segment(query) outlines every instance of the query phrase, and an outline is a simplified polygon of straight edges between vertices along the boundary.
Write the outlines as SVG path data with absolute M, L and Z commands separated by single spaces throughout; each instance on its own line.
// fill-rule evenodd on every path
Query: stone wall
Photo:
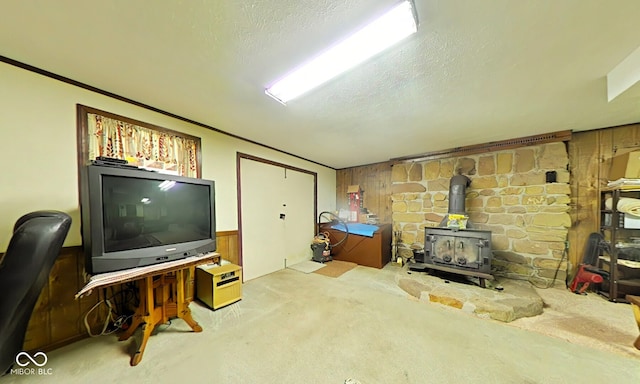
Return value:
M 448 211 L 449 179 L 457 173 L 468 176 L 472 181 L 466 192 L 466 210 L 473 228 L 491 231 L 493 252 L 492 273 L 496 275 L 542 282 L 552 279 L 565 250 L 568 230 L 571 225 L 569 211 L 570 193 L 567 150 L 564 143 L 550 143 L 541 145 L 455 158 L 396 164 L 392 170 L 392 212 L 394 230 L 401 232 L 398 244 L 398 254 L 406 259 L 412 256 L 412 249 L 424 247 L 424 227 L 437 227 Z M 566 278 L 567 263 L 565 254 L 556 279 L 564 282 Z M 556 171 L 556 182 L 546 183 L 546 173 Z

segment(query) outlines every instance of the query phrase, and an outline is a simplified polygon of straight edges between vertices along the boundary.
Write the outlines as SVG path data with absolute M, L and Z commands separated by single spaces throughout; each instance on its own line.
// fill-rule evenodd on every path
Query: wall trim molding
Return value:
M 217 230 L 216 235 L 220 237 L 221 236 L 226 236 L 237 235 L 239 231 L 237 230 L 229 230 L 225 231 L 218 231 Z
M 566 142 L 571 140 L 572 130 L 559 131 L 511 139 L 496 141 L 473 145 L 452 148 L 439 151 L 434 151 L 416 155 L 394 158 L 390 160 L 397 163 L 406 162 L 412 162 L 462 156 L 517 148 L 554 142 Z

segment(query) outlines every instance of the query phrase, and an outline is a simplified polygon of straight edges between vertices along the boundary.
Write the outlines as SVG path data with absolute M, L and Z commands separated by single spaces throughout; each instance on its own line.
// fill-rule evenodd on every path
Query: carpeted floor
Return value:
M 193 315 L 203 328 L 202 332 L 194 333 L 179 319 L 161 327 L 149 340 L 143 359 L 138 366 L 129 367 L 130 353 L 135 340 L 119 342 L 114 335 L 83 340 L 48 353 L 45 374 L 22 375 L 16 374 L 0 378 L 0 384 L 45 383 L 238 383 L 311 383 L 342 384 L 349 379 L 365 384 L 384 383 L 596 383 L 637 384 L 640 377 L 640 351 L 633 352 L 630 346 L 638 332 L 629 306 L 610 303 L 592 296 L 582 297 L 558 290 L 542 293 L 557 295 L 550 306 L 562 321 L 544 323 L 545 313 L 531 323 L 509 324 L 481 318 L 447 306 L 420 301 L 400 289 L 397 284 L 398 268 L 377 269 L 358 266 L 336 278 L 286 269 L 250 281 L 243 285 L 243 300 L 213 312 L 197 302 L 191 304 Z M 575 337 L 573 328 L 585 323 L 597 324 L 596 330 L 606 339 L 621 344 L 618 350 L 608 350 Z M 560 334 L 548 336 L 544 328 L 559 328 Z M 576 312 L 566 312 L 566 307 L 573 307 Z

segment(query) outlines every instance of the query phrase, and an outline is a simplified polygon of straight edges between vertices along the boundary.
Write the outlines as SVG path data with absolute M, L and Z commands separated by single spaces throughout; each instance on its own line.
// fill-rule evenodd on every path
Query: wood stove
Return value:
M 491 231 L 469 229 L 459 230 L 447 228 L 425 228 L 425 251 L 423 267 L 427 269 L 432 269 L 459 274 L 478 277 L 480 286 L 485 287 L 485 279 L 494 279 L 490 273 L 492 256 L 491 247 Z
M 466 224 L 461 227 L 458 220 L 451 220 L 452 217 L 466 216 L 465 209 L 465 194 L 466 188 L 471 183 L 470 179 L 462 175 L 457 175 L 450 180 L 449 201 L 449 212 L 442 221 L 438 228 L 425 228 L 424 249 L 424 254 L 420 256 L 422 260 L 415 260 L 408 265 L 411 270 L 437 270 L 479 278 L 479 285 L 484 288 L 486 279 L 492 280 L 491 269 L 492 252 L 491 247 L 491 231 L 477 230 Z

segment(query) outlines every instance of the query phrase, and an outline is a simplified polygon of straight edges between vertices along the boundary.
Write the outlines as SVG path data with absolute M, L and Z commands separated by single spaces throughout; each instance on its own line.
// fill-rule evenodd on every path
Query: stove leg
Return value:
M 486 288 L 485 279 L 486 278 L 479 277 L 479 283 L 480 287 L 485 288 Z

